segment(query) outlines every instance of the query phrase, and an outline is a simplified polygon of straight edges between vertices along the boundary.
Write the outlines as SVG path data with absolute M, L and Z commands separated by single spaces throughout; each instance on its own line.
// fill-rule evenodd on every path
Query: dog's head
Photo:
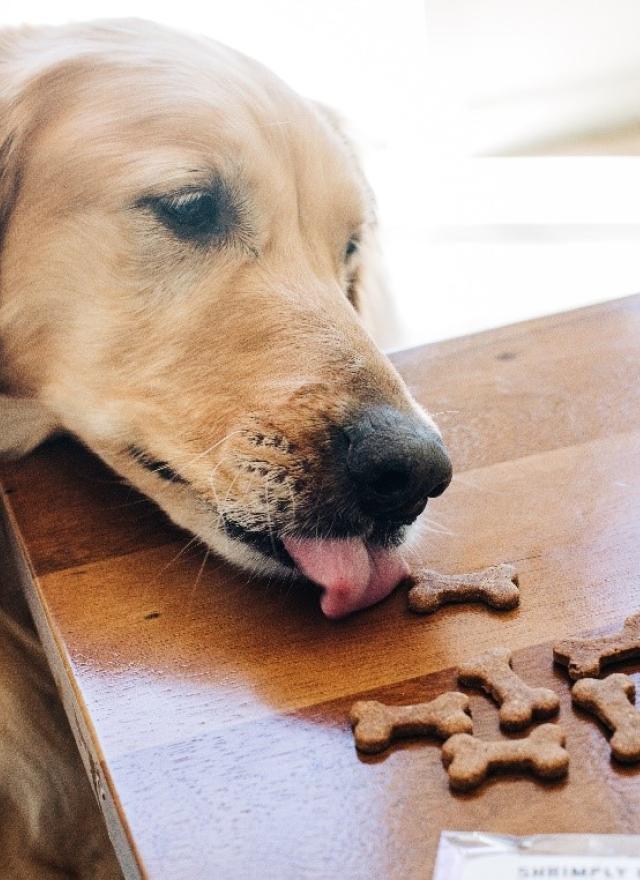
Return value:
M 1 379 L 9 391 L 45 413 L 46 431 L 52 423 L 76 434 L 113 467 L 218 552 L 243 567 L 264 572 L 302 572 L 324 588 L 324 613 L 336 617 L 384 597 L 407 572 L 397 548 L 429 497 L 442 493 L 452 473 L 438 432 L 365 329 L 361 316 L 376 279 L 372 199 L 350 147 L 327 111 L 298 96 L 258 64 L 214 42 L 181 36 L 149 24 L 127 22 L 92 27 L 10 32 L 0 44 L 0 190 L 3 209 L 0 290 Z

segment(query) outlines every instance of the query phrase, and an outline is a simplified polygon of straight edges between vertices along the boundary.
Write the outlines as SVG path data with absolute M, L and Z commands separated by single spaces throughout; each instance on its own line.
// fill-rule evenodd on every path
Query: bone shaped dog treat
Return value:
M 520 729 L 530 724 L 534 717 L 548 717 L 559 711 L 559 698 L 555 692 L 547 688 L 533 688 L 526 684 L 511 668 L 511 651 L 506 648 L 494 648 L 459 666 L 458 671 L 458 679 L 461 683 L 480 687 L 490 694 L 500 706 L 499 714 L 501 727 L 514 730 Z
M 499 767 L 530 770 L 539 777 L 549 779 L 565 775 L 568 769 L 569 755 L 564 748 L 565 736 L 563 729 L 554 724 L 543 724 L 533 730 L 527 738 L 514 740 L 483 741 L 467 734 L 456 734 L 446 741 L 442 748 L 443 762 L 448 771 L 450 787 L 462 791 L 477 787 L 492 770 Z
M 640 760 L 640 712 L 636 710 L 632 702 L 635 696 L 635 686 L 633 680 L 625 674 L 615 673 L 602 680 L 587 678 L 581 679 L 572 687 L 572 697 L 574 704 L 594 714 L 610 729 L 614 731 L 610 744 L 613 756 L 623 762 L 634 762 Z
M 507 564 L 499 564 L 479 571 L 457 575 L 444 575 L 428 569 L 422 570 L 415 576 L 416 582 L 409 592 L 408 597 L 409 608 L 420 613 L 431 613 L 446 603 L 477 601 L 481 601 L 494 608 L 504 610 L 515 608 L 519 603 L 518 577 L 514 566 Z
M 420 734 L 431 735 L 444 739 L 455 733 L 472 731 L 472 721 L 468 713 L 469 698 L 460 692 L 450 692 L 441 695 L 432 701 L 405 706 L 389 706 L 376 701 L 359 701 L 354 704 L 350 713 L 350 720 L 353 727 L 356 746 L 361 751 L 369 753 L 379 752 L 388 746 L 392 738 Z
M 618 661 L 640 656 L 640 612 L 627 618 L 621 631 L 612 635 L 591 639 L 570 639 L 561 641 L 554 646 L 553 652 L 555 662 L 567 666 L 570 677 L 576 679 L 589 676 L 594 677 L 599 675 L 603 666 Z

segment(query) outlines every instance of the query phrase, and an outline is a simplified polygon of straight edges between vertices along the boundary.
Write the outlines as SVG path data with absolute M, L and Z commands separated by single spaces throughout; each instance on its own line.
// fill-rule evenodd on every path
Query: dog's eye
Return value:
M 359 249 L 360 244 L 359 240 L 357 236 L 352 236 L 347 243 L 344 252 L 344 261 L 348 262 L 351 258 Z
M 168 226 L 178 235 L 182 237 L 198 237 L 209 236 L 225 230 L 219 199 L 212 192 L 199 192 L 197 193 L 185 193 L 167 197 L 158 198 L 152 206 L 159 219 Z
M 242 204 L 233 188 L 219 178 L 206 188 L 186 188 L 182 190 L 162 195 L 146 195 L 139 199 L 134 206 L 149 211 L 177 238 L 196 243 L 206 243 L 225 244 L 236 239 L 242 242 L 249 232 L 243 223 Z

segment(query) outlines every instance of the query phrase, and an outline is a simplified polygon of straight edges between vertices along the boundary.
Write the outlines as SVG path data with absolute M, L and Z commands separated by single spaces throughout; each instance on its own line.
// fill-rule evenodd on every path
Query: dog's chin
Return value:
M 218 555 L 242 570 L 258 575 L 288 579 L 304 578 L 322 588 L 320 603 L 323 613 L 329 618 L 339 618 L 375 604 L 387 597 L 410 574 L 402 550 L 409 542 L 417 524 L 410 526 L 397 524 L 374 528 L 365 536 L 352 534 L 321 538 L 315 536 L 278 534 L 270 531 L 253 531 L 228 518 L 223 519 L 184 482 L 158 478 L 158 469 L 155 473 L 131 459 L 102 454 L 106 461 L 158 504 L 176 524 L 191 532 Z

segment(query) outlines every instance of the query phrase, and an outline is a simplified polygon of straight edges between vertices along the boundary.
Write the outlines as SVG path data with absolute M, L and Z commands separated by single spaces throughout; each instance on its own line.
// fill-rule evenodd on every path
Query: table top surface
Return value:
M 22 462 L 2 465 L 0 476 L 18 547 L 25 556 L 25 586 L 32 611 L 127 876 L 183 880 L 194 878 L 429 878 L 441 829 L 527 834 L 547 832 L 628 832 L 640 830 L 640 769 L 613 764 L 600 723 L 571 709 L 567 678 L 552 662 L 550 645 L 555 639 L 590 630 L 613 631 L 640 601 L 640 296 L 631 298 L 400 353 L 392 357 L 418 399 L 436 415 L 452 455 L 456 476 L 445 496 L 432 502 L 415 562 L 447 572 L 466 572 L 499 562 L 514 562 L 520 574 L 521 606 L 513 612 L 492 612 L 480 605 L 450 606 L 429 617 L 410 613 L 403 587 L 380 605 L 337 623 L 322 618 L 315 590 L 251 581 L 216 559 L 204 560 L 204 551 L 88 453 L 68 439 L 50 442 Z M 532 684 L 549 685 L 559 692 L 572 765 L 567 780 L 548 785 L 514 773 L 500 775 L 469 795 L 450 794 L 436 742 L 410 739 L 373 758 L 356 754 L 347 716 L 354 698 L 369 697 L 399 703 L 423 700 L 455 686 L 455 664 L 497 644 L 515 649 L 514 666 Z M 486 697 L 469 690 L 477 735 L 498 736 L 496 709 Z

